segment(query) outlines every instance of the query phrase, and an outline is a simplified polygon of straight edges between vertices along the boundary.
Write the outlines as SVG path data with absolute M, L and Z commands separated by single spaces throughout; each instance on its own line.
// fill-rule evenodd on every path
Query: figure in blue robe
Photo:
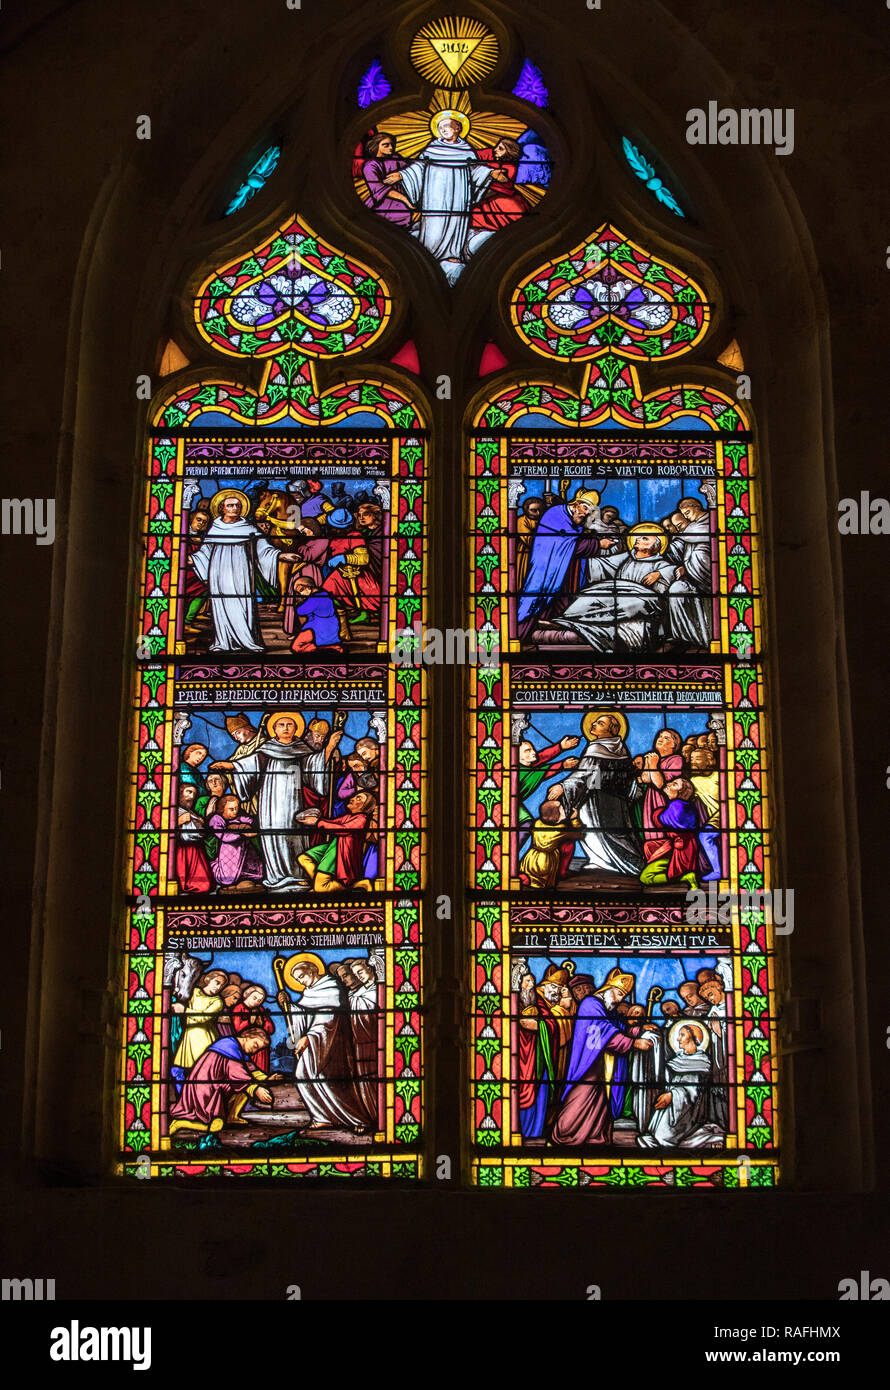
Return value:
M 595 532 L 584 532 L 584 524 L 587 514 L 596 503 L 597 493 L 577 493 L 570 503 L 550 506 L 540 519 L 533 539 L 528 570 L 518 604 L 517 619 L 521 637 L 528 637 L 535 622 L 555 616 L 554 605 L 561 596 L 567 601 L 577 592 L 578 585 L 574 562 L 577 558 L 596 556 L 601 552 L 601 541 Z

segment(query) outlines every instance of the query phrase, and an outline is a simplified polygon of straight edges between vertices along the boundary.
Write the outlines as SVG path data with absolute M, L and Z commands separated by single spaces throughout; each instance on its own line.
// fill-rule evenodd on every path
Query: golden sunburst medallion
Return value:
M 492 71 L 498 59 L 498 45 L 494 34 L 479 21 L 465 16 L 449 16 L 428 23 L 419 30 L 412 41 L 410 56 L 413 66 L 425 80 L 441 88 L 461 88 L 480 81 Z

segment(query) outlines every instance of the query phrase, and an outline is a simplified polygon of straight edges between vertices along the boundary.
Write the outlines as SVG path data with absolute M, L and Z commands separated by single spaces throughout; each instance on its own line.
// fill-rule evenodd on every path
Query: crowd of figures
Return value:
M 683 497 L 672 514 L 628 527 L 615 506 L 599 507 L 600 493 L 580 487 L 568 501 L 551 492 L 525 498 L 516 521 L 515 570 L 518 633 L 523 647 L 585 645 L 598 652 L 676 652 L 709 650 L 713 627 L 712 523 L 713 501 L 707 509 L 697 498 Z
M 186 597 L 185 638 L 194 645 L 211 624 L 210 652 L 266 650 L 260 626 L 259 600 L 270 606 L 294 653 L 339 652 L 350 640 L 379 637 L 385 547 L 382 502 L 388 500 L 388 490 L 378 483 L 373 491 L 347 492 L 344 483 L 334 483 L 326 493 L 322 478 L 312 477 L 291 483 L 286 491 L 266 488 L 258 494 L 253 521 L 248 519 L 253 502 L 246 493 L 234 488 L 222 489 L 212 499 L 197 498 L 189 514 L 187 556 L 184 587 Z
M 341 717 L 312 719 L 307 726 L 301 713 L 284 711 L 264 716 L 258 729 L 243 712 L 227 716 L 224 724 L 234 746 L 229 758 L 208 762 L 208 746 L 195 742 L 183 748 L 178 779 L 175 873 L 182 892 L 221 893 L 266 890 L 271 893 L 312 891 L 332 892 L 347 888 L 370 889 L 378 871 L 377 823 L 381 744 L 372 736 L 356 739 L 350 751 L 344 751 Z
M 644 885 L 684 884 L 689 889 L 721 877 L 719 739 L 714 728 L 684 737 L 676 730 L 664 727 L 656 735 L 651 751 L 633 758 L 625 742 L 628 726 L 623 714 L 589 712 L 580 723 L 587 743 L 579 757 L 564 755 L 582 744 L 582 737 L 566 734 L 559 742 L 539 749 L 526 735 L 529 716 L 519 715 L 514 722 L 517 769 L 519 875 L 523 886 L 541 890 L 557 887 L 569 874 L 585 871 L 637 879 Z M 549 787 L 535 814 L 526 803 L 537 790 L 555 776 L 561 779 Z
M 511 979 L 518 1036 L 516 1064 L 519 1131 L 524 1139 L 568 1147 L 613 1144 L 617 1130 L 633 1136 L 638 1148 L 707 1148 L 723 1146 L 729 1127 L 729 1063 L 726 998 L 731 994 L 731 966 L 721 958 L 679 985 L 674 999 L 657 987 L 650 991 L 649 1007 L 632 1001 L 635 975 L 613 968 L 599 987 L 591 974 L 577 972 L 573 960 L 547 966 L 539 982 L 529 970 L 527 958 L 515 959 Z M 651 1008 L 660 997 L 660 1018 L 652 1019 Z
M 324 963 L 310 952 L 291 959 L 276 998 L 280 1013 L 275 1015 L 268 1009 L 266 988 L 222 968 L 204 969 L 207 963 L 183 951 L 167 953 L 164 984 L 171 991 L 170 1078 L 169 1132 L 211 1133 L 251 1123 L 242 1113 L 247 1105 L 275 1108 L 275 1083 L 290 1083 L 296 1090 L 296 1105 L 304 1118 L 295 1125 L 297 1132 L 335 1130 L 360 1137 L 378 1130 L 380 1109 L 378 1056 L 379 984 L 383 977 L 383 962 L 376 954 Z M 273 1048 L 277 1018 L 283 1021 L 284 1035 Z M 292 1125 L 292 1105 L 284 1124 Z M 269 1071 L 273 1055 L 278 1071 Z

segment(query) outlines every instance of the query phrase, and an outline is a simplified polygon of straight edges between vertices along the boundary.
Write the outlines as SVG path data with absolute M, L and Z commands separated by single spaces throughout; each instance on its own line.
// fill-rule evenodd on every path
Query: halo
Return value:
M 625 740 L 629 729 L 629 723 L 627 718 L 621 711 L 612 709 L 606 710 L 597 709 L 586 712 L 581 721 L 581 730 L 590 742 L 592 738 L 592 726 L 599 717 L 604 714 L 612 716 L 618 720 L 620 737 Z
M 638 534 L 654 534 L 659 536 L 660 542 L 659 554 L 664 555 L 668 545 L 668 538 L 664 529 L 660 524 L 652 522 L 641 522 L 629 529 L 626 536 L 626 541 L 629 552 L 633 553 L 633 537 Z
M 242 518 L 246 518 L 250 514 L 251 502 L 247 494 L 238 489 L 227 488 L 221 490 L 215 494 L 210 503 L 210 510 L 214 519 L 218 518 L 221 512 L 224 500 L 231 497 L 238 498 L 242 504 Z
M 294 965 L 304 962 L 312 963 L 318 968 L 319 974 L 323 976 L 325 972 L 324 963 L 319 956 L 311 952 L 300 952 L 289 957 L 282 968 L 282 976 L 286 984 L 296 993 L 302 993 L 306 986 L 293 975 Z
M 429 127 L 434 139 L 438 136 L 437 126 L 443 118 L 452 118 L 461 128 L 461 137 L 465 138 L 472 122 L 466 112 L 447 108 L 442 110 L 438 110 L 430 117 Z
M 702 1041 L 697 1045 L 696 1053 L 701 1054 L 706 1053 L 710 1045 L 710 1029 L 699 1020 L 684 1019 L 677 1020 L 668 1030 L 666 1039 L 674 1053 L 678 1053 L 680 1049 L 675 1040 L 675 1035 L 684 1027 L 692 1026 L 702 1034 Z
M 270 738 L 274 738 L 274 725 L 279 718 L 286 717 L 294 721 L 296 728 L 296 737 L 300 738 L 305 730 L 306 724 L 304 716 L 298 711 L 287 709 L 280 709 L 267 714 L 265 718 L 265 725 L 267 733 Z

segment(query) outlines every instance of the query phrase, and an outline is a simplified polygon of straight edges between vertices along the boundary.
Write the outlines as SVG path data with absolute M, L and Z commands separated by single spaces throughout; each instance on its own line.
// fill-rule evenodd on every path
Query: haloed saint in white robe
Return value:
M 295 1079 L 300 1095 L 314 1123 L 349 1129 L 368 1128 L 369 1121 L 355 1086 L 355 1059 L 349 1010 L 344 1007 L 340 986 L 332 976 L 326 974 L 304 990 L 290 1006 L 289 1031 L 293 1045 L 302 1037 L 308 1038 L 308 1046 L 296 1057 Z
M 614 650 L 620 645 L 629 650 L 641 650 L 650 644 L 663 611 L 664 596 L 675 579 L 678 566 L 659 556 L 643 557 L 628 553 L 618 558 L 592 558 L 588 563 L 588 583 L 576 596 L 560 618 L 551 625 L 573 630 L 595 650 L 605 652 Z M 653 585 L 644 585 L 645 578 L 654 572 L 660 576 Z
M 710 1068 L 709 1056 L 700 1052 L 690 1055 L 681 1052 L 668 1062 L 666 1088 L 671 1094 L 671 1103 L 662 1110 L 654 1110 L 646 1133 L 638 1135 L 637 1143 L 642 1148 L 683 1147 L 693 1148 L 720 1147 L 725 1140 L 725 1132 L 709 1120 Z
M 217 518 L 208 530 L 204 540 L 192 557 L 193 569 L 209 589 L 214 636 L 210 651 L 262 651 L 256 596 L 256 569 L 270 585 L 276 585 L 278 551 L 252 523 L 242 518 L 230 523 Z
M 244 803 L 256 796 L 258 826 L 261 832 L 258 846 L 265 865 L 264 886 L 272 892 L 284 892 L 305 888 L 309 882 L 297 859 L 308 847 L 309 841 L 305 830 L 299 830 L 295 817 L 304 807 L 302 768 L 311 751 L 301 740 L 286 744 L 268 738 L 253 754 L 241 757 L 234 763 L 231 775 L 236 793 Z
M 577 810 L 585 833 L 579 840 L 579 848 L 587 858 L 587 868 L 635 877 L 642 871 L 645 861 L 639 836 L 631 814 L 631 802 L 638 794 L 635 769 L 628 748 L 619 735 L 605 737 L 589 742 L 576 768 L 562 783 L 562 799 L 567 811 Z
M 462 138 L 450 141 L 435 137 L 414 161 L 403 170 L 398 187 L 422 214 L 414 233 L 440 264 L 450 283 L 455 283 L 469 257 L 493 231 L 484 229 L 472 230 L 471 211 L 491 182 L 492 168 L 480 161 L 471 145 Z

